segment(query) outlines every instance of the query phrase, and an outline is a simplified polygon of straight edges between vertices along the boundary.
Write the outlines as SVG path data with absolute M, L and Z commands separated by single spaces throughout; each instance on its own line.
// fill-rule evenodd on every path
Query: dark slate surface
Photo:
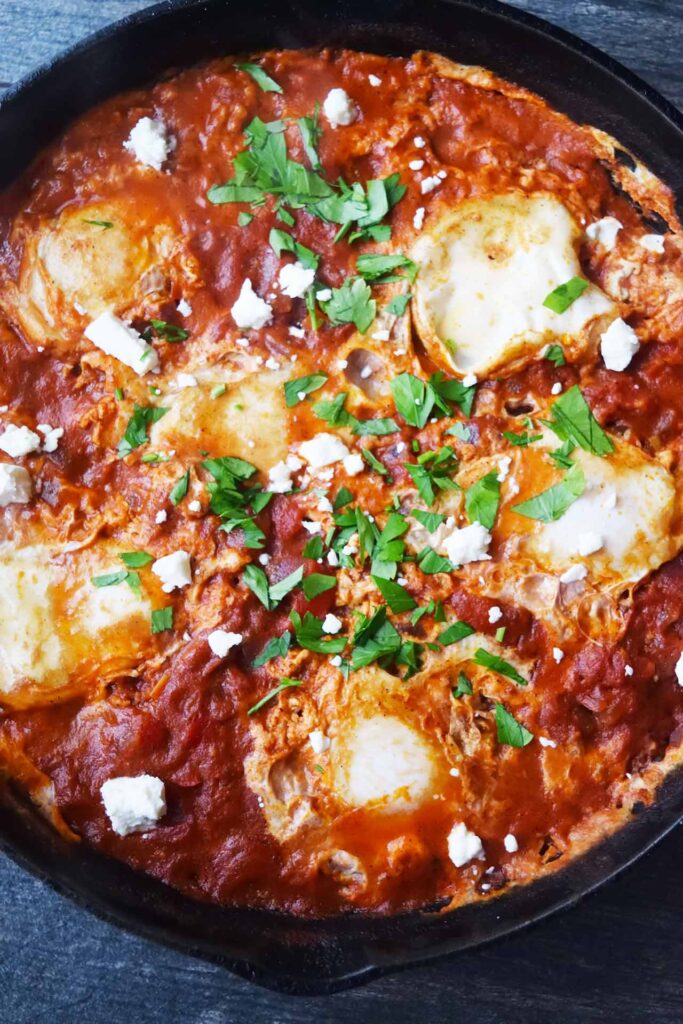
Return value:
M 683 933 L 683 833 L 679 829 L 636 867 L 570 911 L 489 947 L 371 983 L 364 988 L 325 999 L 284 998 L 254 987 L 217 968 L 148 943 L 102 923 L 72 905 L 4 859 L 0 863 L 0 1024 L 292 1024 L 299 1021 L 337 1024 L 463 1021 L 467 1024 L 533 1024 L 549 1021 L 572 1024 L 613 1021 L 677 1024 L 683 1020 L 683 970 L 679 946 Z M 570 29 L 622 61 L 683 108 L 683 0 L 516 0 L 515 5 Z M 65 46 L 113 20 L 148 6 L 143 0 L 0 0 L 0 90 Z

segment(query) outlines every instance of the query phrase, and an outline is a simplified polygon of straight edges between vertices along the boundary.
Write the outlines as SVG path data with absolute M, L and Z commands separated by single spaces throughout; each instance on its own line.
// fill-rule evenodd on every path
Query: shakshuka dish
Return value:
M 683 736 L 683 578 L 681 505 L 683 424 L 683 264 L 680 227 L 669 190 L 634 156 L 602 131 L 575 124 L 537 96 L 486 71 L 421 51 L 409 59 L 329 50 L 277 52 L 219 60 L 116 98 L 78 119 L 0 200 L 0 759 L 4 775 L 71 841 L 87 844 L 200 900 L 319 916 L 354 911 L 383 914 L 483 900 L 561 868 L 654 800 L 663 777 L 680 761 Z

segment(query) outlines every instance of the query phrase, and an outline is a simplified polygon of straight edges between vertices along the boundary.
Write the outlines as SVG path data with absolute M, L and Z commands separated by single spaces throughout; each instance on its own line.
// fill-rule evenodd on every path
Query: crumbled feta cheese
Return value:
M 624 672 L 627 677 L 629 677 L 633 676 L 634 672 L 634 670 L 632 666 L 627 664 L 626 666 L 625 664 Z
M 333 510 L 333 506 L 329 499 L 325 496 L 320 498 L 317 506 L 319 511 L 324 512 L 331 513 Z
M 583 557 L 587 556 L 599 550 L 603 547 L 604 543 L 603 537 L 598 533 L 594 531 L 583 531 L 579 533 L 577 543 L 577 553 Z
M 163 121 L 143 116 L 136 124 L 123 144 L 124 149 L 131 153 L 139 163 L 159 171 L 173 149 L 176 142 L 168 135 L 166 126 Z
M 190 555 L 185 551 L 181 549 L 159 559 L 152 564 L 152 572 L 162 581 L 162 590 L 167 593 L 177 588 L 181 588 L 188 585 L 192 582 Z
M 397 443 L 396 442 L 395 449 L 396 454 L 400 454 L 405 450 L 406 446 L 405 442 L 401 441 Z
M 441 170 L 437 172 L 437 177 L 441 179 L 441 180 L 445 180 L 447 176 L 447 172 L 445 170 Z
M 479 836 L 467 829 L 464 823 L 460 822 L 454 825 L 448 836 L 448 851 L 449 857 L 454 865 L 459 868 L 475 859 L 484 859 L 484 852 L 482 842 Z
M 8 424 L 0 436 L 0 449 L 13 458 L 18 458 L 39 450 L 41 445 L 41 437 L 24 425 L 19 427 L 13 424 Z
M 207 639 L 208 644 L 213 654 L 223 659 L 231 649 L 241 643 L 244 635 L 218 628 L 209 633 Z
M 291 263 L 287 263 L 280 269 L 278 279 L 280 288 L 285 295 L 291 298 L 302 298 L 314 282 L 315 270 L 304 266 L 300 261 Z
M 305 530 L 311 535 L 320 534 L 322 531 L 322 525 L 320 522 L 312 520 L 302 520 L 302 525 Z
M 452 767 L 454 768 L 449 769 L 449 775 L 456 778 L 460 776 L 460 773 L 458 768 Z
M 468 373 L 463 377 L 462 382 L 463 386 L 468 387 L 473 386 L 477 384 L 478 380 L 477 376 L 473 373 Z
M 201 501 L 196 499 L 192 500 L 188 503 L 188 510 L 195 513 L 201 512 L 202 507 Z
M 636 332 L 621 318 L 617 318 L 601 336 L 600 349 L 606 368 L 615 371 L 623 371 L 630 363 L 633 357 L 640 347 L 640 343 Z
M 538 736 L 538 740 L 542 747 L 555 749 L 557 746 L 556 742 L 546 737 L 542 736 Z
M 158 526 L 166 522 L 168 513 L 165 509 L 161 509 L 156 513 L 155 518 L 155 522 Z
M 503 482 L 507 478 L 510 468 L 512 460 L 511 456 L 502 456 L 498 463 L 499 471 L 497 475 L 497 482 Z
M 566 584 L 577 582 L 584 579 L 587 575 L 587 571 L 586 567 L 580 564 L 574 564 L 567 569 L 559 578 L 561 583 Z
M 312 749 L 315 754 L 320 754 L 328 750 L 330 746 L 330 740 L 321 730 L 317 729 L 310 732 L 308 737 Z
M 348 361 L 345 359 L 340 359 L 337 364 L 338 370 L 343 371 L 346 369 L 348 365 Z
M 192 307 L 183 297 L 178 302 L 176 307 L 179 314 L 184 317 L 190 316 L 193 312 Z
M 243 329 L 261 329 L 270 323 L 272 319 L 272 307 L 254 292 L 250 278 L 245 278 L 238 298 L 231 308 L 231 314 L 237 326 Z
M 659 254 L 663 254 L 665 250 L 665 236 L 657 234 L 646 234 L 639 239 L 639 244 L 649 252 Z
M 420 187 L 422 195 L 428 194 L 436 188 L 440 184 L 442 179 L 437 175 L 425 177 L 420 183 Z
M 178 389 L 183 389 L 198 386 L 198 381 L 195 375 L 184 373 L 179 373 L 173 382 L 173 386 Z
M 0 463 L 0 508 L 13 503 L 26 503 L 30 501 L 32 490 L 32 482 L 30 474 L 25 468 L 5 463 Z
M 165 789 L 163 781 L 154 776 L 145 774 L 134 777 L 121 776 L 109 779 L 101 786 L 100 791 L 104 807 L 114 832 L 122 837 L 134 832 L 145 831 L 153 827 L 166 812 Z
M 337 634 L 342 628 L 343 623 L 338 617 L 330 613 L 325 616 L 322 627 L 323 632 L 330 634 Z
M 369 74 L 368 79 L 369 83 L 374 87 L 378 87 L 382 84 L 382 80 L 377 76 L 373 74 Z
M 245 348 L 249 347 L 249 342 L 247 338 L 241 337 L 236 339 L 235 344 L 240 347 Z
M 138 332 L 108 311 L 102 314 L 85 328 L 84 336 L 106 354 L 115 358 L 132 369 L 141 376 L 159 367 L 159 360 L 155 349 L 144 340 Z
M 509 853 L 517 852 L 519 848 L 517 839 L 514 835 L 509 833 L 504 838 L 504 846 L 505 850 Z
M 288 333 L 294 338 L 301 339 L 305 337 L 305 329 L 294 326 L 290 326 L 288 329 Z
M 390 337 L 390 331 L 387 329 L 380 328 L 373 333 L 372 337 L 376 340 L 383 342 L 389 341 Z M 369 367 L 365 367 L 361 373 L 361 377 L 367 372 L 366 376 L 370 376 L 373 370 Z
M 258 557 L 258 561 L 262 566 L 266 566 L 270 560 L 270 556 L 266 553 L 261 553 Z
M 561 649 L 557 647 L 553 647 L 553 651 L 552 652 L 554 661 L 558 664 L 562 661 L 564 657 L 564 653 Z
M 676 663 L 675 668 L 676 679 L 677 679 L 679 685 L 683 687 L 683 653 L 682 651 Z
M 337 553 L 332 549 L 330 549 L 327 554 L 327 563 L 332 567 L 337 567 L 339 564 L 339 559 Z
M 265 366 L 267 369 L 275 371 L 280 369 L 280 363 L 272 357 L 268 357 L 265 362 Z
M 478 522 L 476 521 L 471 524 L 462 528 L 455 527 L 450 534 L 444 538 L 442 545 L 448 558 L 454 565 L 459 566 L 482 560 L 491 560 L 487 550 L 492 538 L 490 532 Z
M 426 143 L 423 137 L 419 136 L 414 138 L 413 143 L 416 148 L 425 148 Z
M 350 453 L 346 445 L 335 435 L 326 432 L 322 432 L 299 445 L 299 453 L 314 470 L 344 460 Z
M 343 88 L 334 88 L 328 94 L 323 103 L 323 111 L 325 115 L 332 127 L 348 126 L 356 119 L 358 111 L 355 105 Z
M 365 464 L 361 455 L 354 453 L 346 456 L 343 460 L 344 469 L 349 476 L 355 476 L 362 472 L 365 467 Z
M 330 660 L 330 664 L 336 667 L 340 667 L 342 663 L 341 655 L 334 655 Z
M 421 170 L 424 166 L 425 162 L 423 159 L 414 159 L 409 162 L 409 168 L 412 170 L 417 171 Z
M 419 207 L 416 211 L 413 218 L 413 225 L 416 230 L 420 231 L 423 226 L 426 212 L 424 207 Z
M 551 388 L 551 395 L 559 395 L 562 391 L 562 383 L 558 381 L 553 384 Z
M 488 620 L 490 624 L 494 624 L 498 622 L 503 616 L 502 609 L 498 606 L 492 606 L 488 611 Z
M 619 220 L 611 216 L 607 216 L 589 225 L 586 229 L 586 235 L 590 240 L 595 241 L 607 251 L 611 251 L 614 247 L 617 235 L 623 226 Z
M 316 298 L 320 303 L 329 301 L 332 297 L 332 293 L 331 289 L 327 288 L 323 288 L 316 292 Z
M 50 453 L 57 450 L 59 441 L 64 434 L 64 427 L 53 428 L 48 424 L 38 424 L 36 429 L 43 434 L 43 440 L 42 447 L 43 451 Z
M 368 379 L 372 374 L 372 367 L 368 365 L 365 365 L 360 372 L 360 379 Z

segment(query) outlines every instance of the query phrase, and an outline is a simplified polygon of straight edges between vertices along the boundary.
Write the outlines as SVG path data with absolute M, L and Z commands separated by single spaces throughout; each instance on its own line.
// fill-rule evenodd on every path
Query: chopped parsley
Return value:
M 449 625 L 438 637 L 438 642 L 445 646 L 456 643 L 474 634 L 476 630 L 465 621 L 457 620 Z
M 502 704 L 497 703 L 495 707 L 495 715 L 498 743 L 518 748 L 523 748 L 533 740 L 534 735 L 513 717 Z
M 114 222 L 103 220 L 98 220 L 83 218 L 83 222 L 93 226 L 97 226 L 105 230 L 110 229 L 114 227 Z
M 173 627 L 173 621 L 174 611 L 173 606 L 165 606 L 167 607 L 153 610 L 151 614 L 151 630 L 152 634 L 157 634 L 162 632 L 171 630 Z
M 457 685 L 452 690 L 452 694 L 454 698 L 459 698 L 465 695 L 473 695 L 473 689 L 471 682 L 464 672 L 459 672 L 457 679 Z
M 445 522 L 446 517 L 438 513 L 429 512 L 416 508 L 411 511 L 411 516 L 422 525 L 429 533 L 433 533 Z
M 253 214 L 246 211 L 241 211 L 238 215 L 237 222 L 239 227 L 245 227 L 249 225 L 254 219 Z
M 343 636 L 334 636 L 323 633 L 323 622 L 310 612 L 306 612 L 302 618 L 298 613 L 293 611 L 290 615 L 290 619 L 293 625 L 297 644 L 303 648 L 321 654 L 340 654 L 346 645 L 348 639 Z
M 319 303 L 332 324 L 337 325 L 353 323 L 361 334 L 365 334 L 375 319 L 377 307 L 369 286 L 361 277 L 347 279 L 340 288 L 332 288 L 332 296 L 328 301 Z
M 302 587 L 305 596 L 308 601 L 313 600 L 318 595 L 335 588 L 337 582 L 335 577 L 327 574 L 319 573 L 312 573 L 304 577 Z
M 376 661 L 385 659 L 389 662 L 394 659 L 401 649 L 401 638 L 397 630 L 387 618 L 386 606 L 382 606 L 369 618 L 363 614 L 353 635 L 353 648 L 351 656 L 351 666 L 354 671 Z
M 446 558 L 440 555 L 427 545 L 418 555 L 418 566 L 423 573 L 430 575 L 445 572 L 452 572 L 454 568 L 453 564 Z
M 548 294 L 543 302 L 543 306 L 558 314 L 564 313 L 583 293 L 588 288 L 589 282 L 582 278 L 578 277 L 573 277 L 568 281 L 560 285 Z
M 187 494 L 189 486 L 190 473 L 188 469 L 179 479 L 171 490 L 169 496 L 171 502 L 175 507 L 179 504 Z
M 496 519 L 500 498 L 500 485 L 496 472 L 492 471 L 482 477 L 465 490 L 465 509 L 470 523 L 477 521 L 488 530 L 492 529 Z
M 328 380 L 327 374 L 319 373 L 298 378 L 288 381 L 284 385 L 284 389 L 285 399 L 287 407 L 293 407 L 301 401 L 308 395 L 322 387 Z
M 562 481 L 533 498 L 512 507 L 512 510 L 527 518 L 548 523 L 558 520 L 581 495 L 584 491 L 586 484 L 584 472 L 578 464 L 573 464 Z
M 558 344 L 552 344 L 554 345 L 549 345 L 544 354 L 543 358 L 553 363 L 556 367 L 560 367 L 566 365 L 566 359 L 562 347 Z
M 387 579 L 373 574 L 371 578 L 380 591 L 392 612 L 398 614 L 407 611 L 411 611 L 417 607 L 417 603 L 405 588 L 391 579 Z
M 154 560 L 154 556 L 144 551 L 123 552 L 119 556 L 128 569 L 135 569 L 145 567 Z
M 301 136 L 302 142 L 306 156 L 310 163 L 313 170 L 320 171 L 322 167 L 317 149 L 322 133 L 319 123 L 319 106 L 317 103 L 315 112 L 313 117 L 305 116 L 297 119 L 297 123 Z
M 527 432 L 517 433 L 507 431 L 503 431 L 502 436 L 511 444 L 516 447 L 525 447 L 543 438 L 543 434 L 537 434 L 533 435 Z
M 386 468 L 368 448 L 362 447 L 360 449 L 361 455 L 370 466 L 378 473 L 382 476 L 387 478 L 387 483 L 392 482 L 388 471 Z
M 152 319 L 150 322 L 157 335 L 162 338 L 171 343 L 177 343 L 186 340 L 189 336 L 189 331 L 182 327 L 162 320 Z
M 473 662 L 478 665 L 511 679 L 520 686 L 524 686 L 528 685 L 528 681 L 521 675 L 513 665 L 500 656 L 493 654 L 484 648 L 478 648 L 473 657 Z
M 319 258 L 313 251 L 294 240 L 292 236 L 288 233 L 279 229 L 274 228 L 270 230 L 269 243 L 278 257 L 284 251 L 288 251 L 295 255 L 298 261 L 306 268 L 316 270 L 319 262 Z
M 562 441 L 570 441 L 587 451 L 601 457 L 611 454 L 614 450 L 614 446 L 595 418 L 578 385 L 574 385 L 561 396 L 551 407 L 551 419 L 545 422 Z
M 133 413 L 128 423 L 122 439 L 119 443 L 117 450 L 120 457 L 125 457 L 135 449 L 149 441 L 147 430 L 148 426 L 157 422 L 168 412 L 168 408 L 156 406 L 142 406 L 135 404 Z
M 241 63 L 234 66 L 249 75 L 256 83 L 262 91 L 267 92 L 283 93 L 282 87 L 270 77 L 260 65 L 253 63 Z
M 386 307 L 386 312 L 392 315 L 399 316 L 403 316 L 412 297 L 410 292 L 405 292 L 394 296 L 389 302 Z
M 281 682 L 272 689 L 262 698 L 258 702 L 248 709 L 247 714 L 251 716 L 258 712 L 262 708 L 273 699 L 279 695 L 283 690 L 294 687 L 298 687 L 303 685 L 302 681 L 284 677 Z
M 267 610 L 273 610 L 286 595 L 298 585 L 303 580 L 303 566 L 299 567 L 290 574 L 275 584 L 270 584 L 265 572 L 262 568 L 251 563 L 245 567 L 242 578 L 245 583 Z
M 223 520 L 221 529 L 229 533 L 238 528 L 242 529 L 244 536 L 244 545 L 249 548 L 261 549 L 266 536 L 257 525 L 254 517 L 263 510 L 272 498 L 272 494 L 263 490 L 260 485 L 248 486 L 247 482 L 256 472 L 256 467 L 244 460 L 232 456 L 206 460 L 201 466 L 214 478 L 206 485 L 210 498 L 210 510 Z
M 428 507 L 434 503 L 438 490 L 459 490 L 459 485 L 452 479 L 452 475 L 457 471 L 458 465 L 453 448 L 447 445 L 436 451 L 427 451 L 419 455 L 416 464 L 406 463 L 404 467 L 411 476 L 420 496 Z
M 348 394 L 342 391 L 331 400 L 320 400 L 313 407 L 313 412 L 331 426 L 348 427 L 358 436 L 382 436 L 400 431 L 399 427 L 393 418 L 380 418 L 365 420 L 360 420 L 344 408 Z
M 400 253 L 388 254 L 367 253 L 358 257 L 356 264 L 358 274 L 367 281 L 371 281 L 377 284 L 384 284 L 405 278 L 412 283 L 415 279 L 419 268 L 417 264 L 408 257 Z M 405 270 L 405 275 L 396 274 L 396 270 Z
M 252 667 L 257 668 L 278 657 L 283 657 L 288 653 L 291 642 L 291 632 L 285 631 L 281 636 L 272 638 L 267 643 L 261 652 L 252 662 Z

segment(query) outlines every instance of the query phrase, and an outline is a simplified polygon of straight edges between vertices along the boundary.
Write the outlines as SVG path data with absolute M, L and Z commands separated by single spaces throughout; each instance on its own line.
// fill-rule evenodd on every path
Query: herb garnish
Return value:
M 129 421 L 122 439 L 118 445 L 117 450 L 120 457 L 124 457 L 131 453 L 134 449 L 149 441 L 147 426 L 157 422 L 168 412 L 168 408 L 153 406 L 140 406 L 135 404 L 133 414 Z
M 162 632 L 171 630 L 173 627 L 173 619 L 174 611 L 173 606 L 167 606 L 163 608 L 153 610 L 151 614 L 151 630 L 152 634 L 157 634 Z
M 282 93 L 283 91 L 280 85 L 271 78 L 260 65 L 253 63 L 241 63 L 234 66 L 245 72 L 255 81 L 262 91 L 267 92 L 271 92 Z
M 528 681 L 521 675 L 513 665 L 500 656 L 493 654 L 484 648 L 478 648 L 472 660 L 476 664 L 498 673 L 512 680 L 520 686 L 524 686 L 528 685 Z
M 224 520 L 220 528 L 228 533 L 237 528 L 242 528 L 244 535 L 244 545 L 249 548 L 261 549 L 266 537 L 253 518 L 263 510 L 272 498 L 272 494 L 263 490 L 259 485 L 249 487 L 246 483 L 256 472 L 256 467 L 241 458 L 225 457 L 208 460 L 202 463 L 203 468 L 214 478 L 206 485 L 210 498 L 210 510 Z
M 288 381 L 284 385 L 285 400 L 287 407 L 293 407 L 301 401 L 308 395 L 322 387 L 328 380 L 327 374 L 319 373 L 298 378 Z
M 303 681 L 292 679 L 285 677 L 279 684 L 272 689 L 262 698 L 247 711 L 247 715 L 251 716 L 255 714 L 269 702 L 284 690 L 289 688 L 303 686 Z
M 589 282 L 582 278 L 578 277 L 573 277 L 568 281 L 560 285 L 548 294 L 543 302 L 543 306 L 558 314 L 564 313 L 583 293 L 588 288 Z
M 571 441 L 590 453 L 603 457 L 613 452 L 614 447 L 610 439 L 597 422 L 578 385 L 574 385 L 561 396 L 551 407 L 551 419 L 545 422 L 562 441 Z
M 488 473 L 470 486 L 465 492 L 465 510 L 471 524 L 476 521 L 489 530 L 493 528 L 497 514 L 500 498 L 500 483 L 494 470 Z
M 497 703 L 495 707 L 495 715 L 498 743 L 518 748 L 523 748 L 533 740 L 534 735 L 530 732 L 510 714 L 502 704 Z
M 512 506 L 512 510 L 525 517 L 547 523 L 553 522 L 559 519 L 580 496 L 584 492 L 586 484 L 584 472 L 578 464 L 572 464 L 571 468 L 560 482 L 535 497 L 517 505 Z

